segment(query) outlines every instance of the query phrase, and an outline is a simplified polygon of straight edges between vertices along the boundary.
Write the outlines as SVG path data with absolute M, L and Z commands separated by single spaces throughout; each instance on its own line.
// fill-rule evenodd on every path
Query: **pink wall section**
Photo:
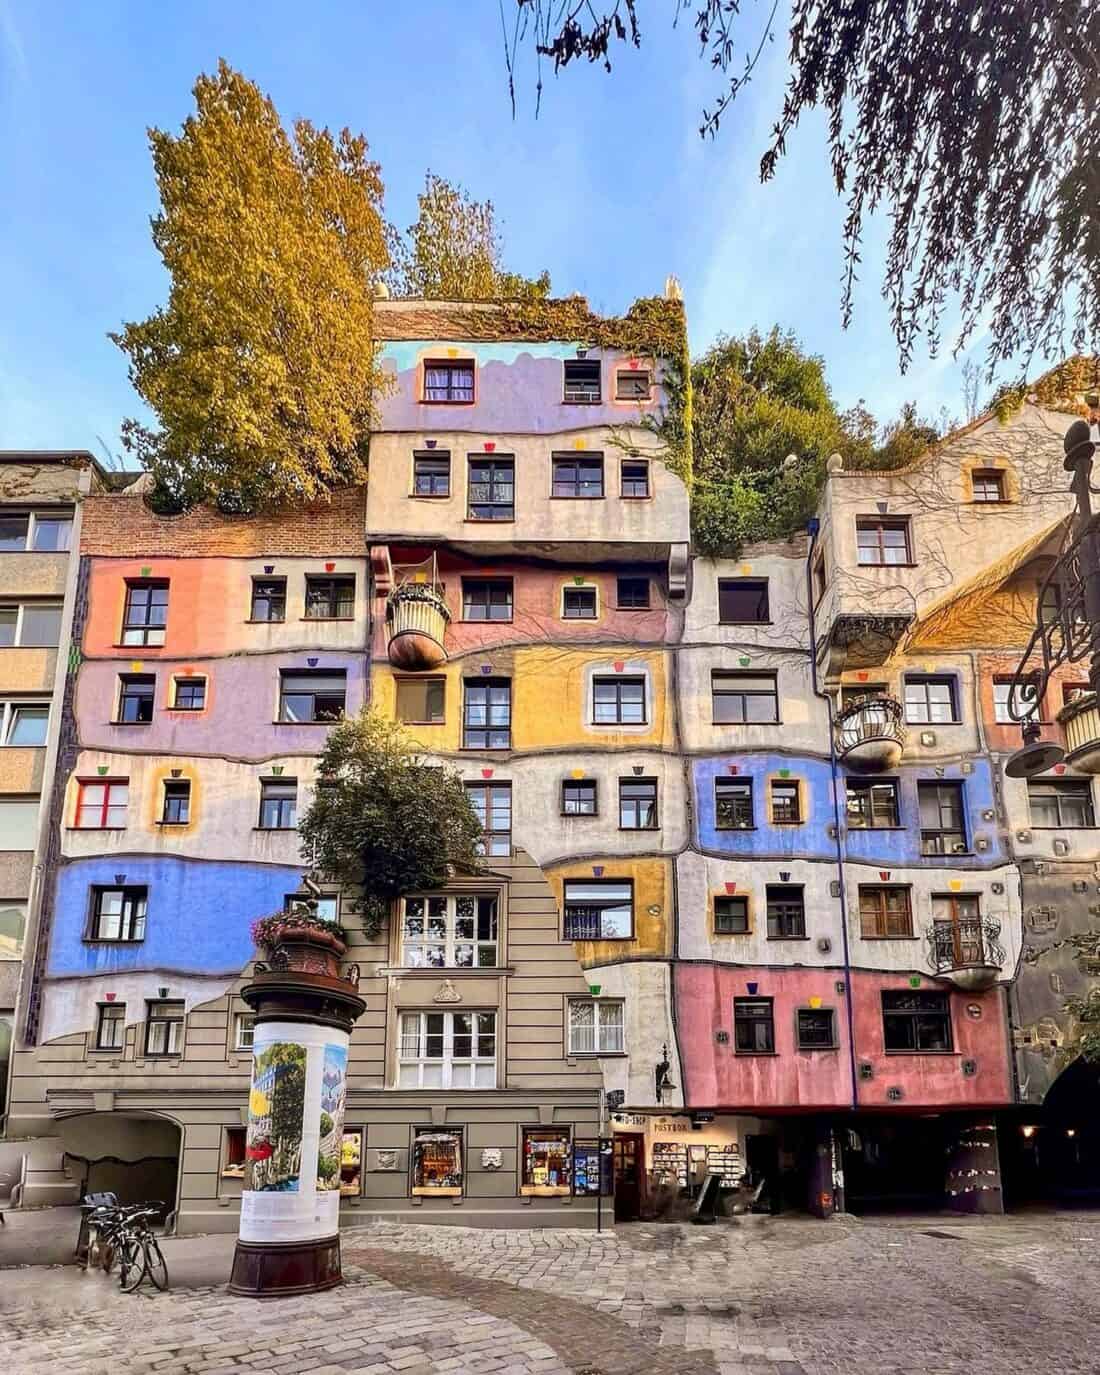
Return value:
M 685 1106 L 753 1111 L 852 1107 L 845 997 L 836 992 L 837 970 L 825 970 L 728 967 L 701 963 L 674 966 L 678 1039 L 684 1070 Z M 853 976 L 857 1061 L 872 1063 L 873 1078 L 859 1081 L 859 1106 L 895 1109 L 973 1107 L 1011 1102 L 1011 1082 L 1002 990 L 976 995 L 951 992 L 954 1052 L 942 1054 L 887 1054 L 883 1048 L 881 991 L 909 988 L 907 980 L 896 975 L 859 972 Z M 773 998 L 776 1053 L 767 1057 L 734 1054 L 733 998 L 753 996 L 748 983 L 756 983 L 755 996 Z M 821 1008 L 834 1008 L 839 1046 L 835 1050 L 799 1051 L 796 1047 L 796 1011 L 818 996 Z M 977 1071 L 972 1077 L 962 1074 L 962 1061 L 976 1059 Z M 893 1103 L 886 1095 L 890 1087 L 902 1088 L 902 1100 Z M 944 991 L 945 986 L 925 978 L 922 988 Z M 967 1015 L 968 1004 L 981 1008 L 980 1020 Z M 720 1030 L 729 1034 L 727 1044 L 715 1040 Z

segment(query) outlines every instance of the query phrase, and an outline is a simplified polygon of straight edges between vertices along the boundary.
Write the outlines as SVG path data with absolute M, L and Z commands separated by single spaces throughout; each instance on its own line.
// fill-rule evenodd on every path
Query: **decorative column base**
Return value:
M 292 1296 L 334 1288 L 342 1283 L 339 1235 L 298 1242 L 253 1242 L 237 1241 L 228 1289 L 232 1294 L 259 1298 Z

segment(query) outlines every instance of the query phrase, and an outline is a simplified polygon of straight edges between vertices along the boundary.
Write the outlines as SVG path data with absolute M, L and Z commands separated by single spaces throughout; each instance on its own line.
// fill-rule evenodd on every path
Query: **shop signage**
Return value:
M 690 1131 L 690 1121 L 686 1118 L 660 1118 L 654 1122 L 654 1131 L 661 1134 L 674 1134 Z

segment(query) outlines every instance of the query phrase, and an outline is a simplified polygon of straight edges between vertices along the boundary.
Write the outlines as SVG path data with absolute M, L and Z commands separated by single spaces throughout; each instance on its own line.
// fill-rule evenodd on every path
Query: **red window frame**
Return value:
M 128 779 L 120 778 L 97 778 L 91 779 L 79 779 L 75 810 L 73 818 L 73 829 L 93 830 L 98 829 L 125 829 L 108 826 L 108 818 L 111 805 L 111 791 L 114 786 L 128 789 Z M 87 787 L 104 787 L 104 795 L 98 825 L 81 825 L 81 815 L 84 804 L 84 794 Z

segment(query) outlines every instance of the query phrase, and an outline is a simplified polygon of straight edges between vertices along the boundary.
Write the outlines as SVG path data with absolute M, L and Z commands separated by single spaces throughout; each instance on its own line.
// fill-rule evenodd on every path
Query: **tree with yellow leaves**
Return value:
M 172 279 L 167 305 L 110 336 L 128 356 L 131 382 L 158 419 L 156 429 L 130 419 L 123 424 L 123 442 L 152 474 L 159 503 L 178 507 L 209 498 L 244 510 L 279 502 L 315 499 L 334 487 L 365 479 L 369 428 L 385 378 L 378 366 L 372 319 L 373 287 L 389 265 L 379 169 L 368 157 L 366 139 L 345 129 L 337 137 L 300 119 L 288 135 L 270 98 L 222 61 L 215 76 L 201 75 L 194 88 L 196 110 L 176 136 L 154 128 L 148 131 L 162 208 L 152 221 L 153 240 Z

